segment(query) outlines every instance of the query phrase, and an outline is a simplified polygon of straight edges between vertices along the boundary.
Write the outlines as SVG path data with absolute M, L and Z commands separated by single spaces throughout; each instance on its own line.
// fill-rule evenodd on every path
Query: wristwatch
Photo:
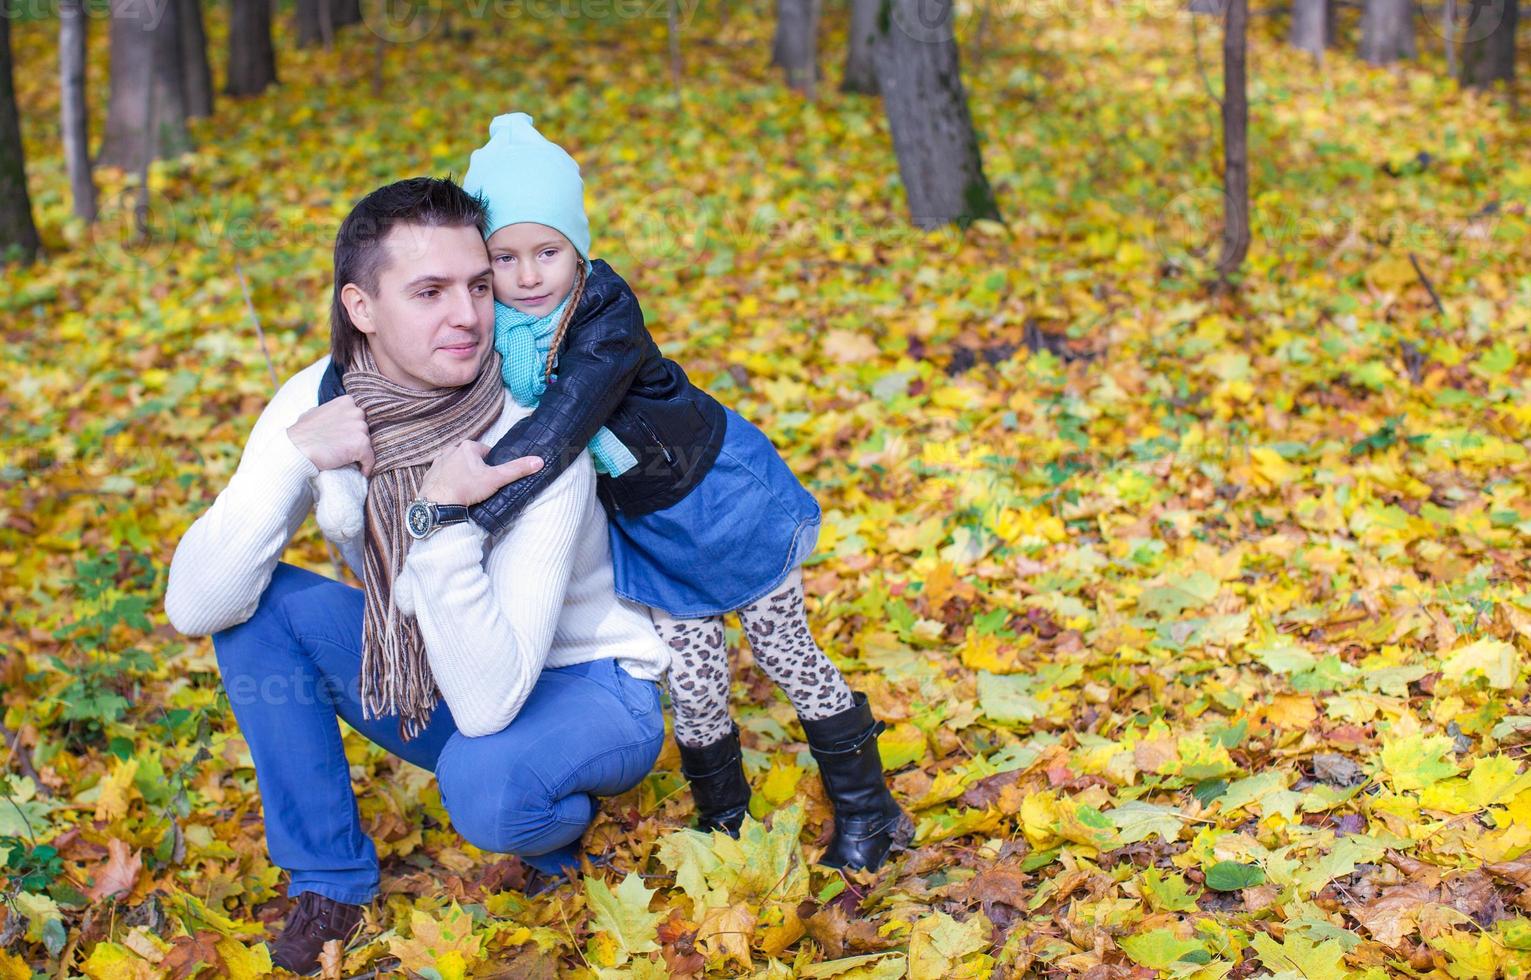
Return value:
M 442 526 L 467 522 L 469 518 L 468 507 L 464 505 L 448 504 L 438 504 L 422 497 L 411 502 L 406 512 L 406 527 L 410 535 L 417 540 L 425 538 Z

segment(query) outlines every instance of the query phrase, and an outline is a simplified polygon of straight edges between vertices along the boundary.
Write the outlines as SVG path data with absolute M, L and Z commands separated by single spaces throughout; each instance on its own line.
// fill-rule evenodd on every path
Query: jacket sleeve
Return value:
M 625 396 L 641 366 L 649 341 L 638 302 L 628 285 L 603 261 L 596 262 L 570 331 L 573 342 L 559 355 L 556 380 L 549 384 L 534 412 L 514 425 L 488 453 L 487 463 L 494 465 L 527 455 L 541 456 L 545 466 L 537 473 L 504 486 L 494 495 L 469 509 L 472 520 L 492 535 L 499 535 L 536 494 L 556 480 L 581 453 Z

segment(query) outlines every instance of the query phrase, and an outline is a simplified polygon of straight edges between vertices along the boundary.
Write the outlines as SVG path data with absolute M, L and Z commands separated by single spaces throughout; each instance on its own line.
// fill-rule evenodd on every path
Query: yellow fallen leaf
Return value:
M 1513 686 L 1519 672 L 1520 655 L 1517 649 L 1509 643 L 1488 636 L 1451 653 L 1441 665 L 1442 676 L 1446 679 L 1461 684 L 1471 675 L 1482 676 L 1491 688 L 1505 690 Z
M 124 760 L 119 760 L 111 773 L 102 781 L 94 815 L 96 820 L 110 823 L 125 816 L 129 808 L 133 786 L 133 780 L 140 763 L 135 757 Z

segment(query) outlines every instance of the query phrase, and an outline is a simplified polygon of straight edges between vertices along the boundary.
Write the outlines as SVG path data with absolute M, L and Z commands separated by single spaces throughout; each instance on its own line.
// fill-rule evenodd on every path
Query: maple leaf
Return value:
M 1199 953 L 1205 956 L 1205 946 L 1198 940 L 1177 937 L 1173 930 L 1160 928 L 1118 939 L 1118 945 L 1137 964 L 1155 970 L 1165 970 L 1193 955 Z
M 696 942 L 705 951 L 710 963 L 723 968 L 732 960 L 740 969 L 748 970 L 751 963 L 750 947 L 756 923 L 756 916 L 747 903 L 741 903 L 705 909 L 700 913 Z
M 982 912 L 975 913 L 962 923 L 943 912 L 937 911 L 915 922 L 909 938 L 909 970 L 911 976 L 963 978 L 987 977 L 992 961 L 986 956 L 974 956 L 988 947 L 992 924 Z
M 443 972 L 456 967 L 459 978 L 465 965 L 483 958 L 482 939 L 474 933 L 472 917 L 454 902 L 442 911 L 439 919 L 420 909 L 412 909 L 410 913 L 411 936 L 407 939 L 396 936 L 389 938 L 389 952 L 398 958 L 405 969 L 418 971 L 426 967 Z
M 1382 767 L 1398 790 L 1414 790 L 1421 789 L 1456 773 L 1458 767 L 1447 758 L 1453 748 L 1452 739 L 1446 736 L 1427 736 L 1422 733 L 1415 733 L 1385 744 L 1381 753 Z
M 1444 678 L 1461 684 L 1470 675 L 1481 676 L 1491 688 L 1505 690 L 1513 686 L 1519 671 L 1520 654 L 1512 644 L 1486 636 L 1454 652 L 1442 662 L 1441 671 Z
M 190 937 L 179 937 L 172 942 L 172 947 L 159 962 L 159 966 L 170 980 L 179 980 L 199 974 L 204 968 L 216 971 L 224 964 L 217 948 L 218 937 L 216 933 L 202 932 Z
M 93 980 L 157 980 L 163 975 L 156 965 L 144 959 L 125 946 L 110 942 L 100 942 L 95 945 L 90 955 L 81 966 L 82 972 Z
M 1278 978 L 1300 978 L 1304 980 L 1344 980 L 1350 973 L 1343 965 L 1344 949 L 1336 940 L 1316 942 L 1289 930 L 1283 941 L 1278 943 L 1266 933 L 1256 933 L 1252 944 L 1258 953 L 1259 961 Z
M 269 950 L 265 944 L 259 942 L 252 947 L 244 944 L 233 938 L 223 938 L 216 943 L 216 948 L 230 977 L 234 980 L 249 980 L 269 974 L 272 968 Z
M 616 889 L 610 889 L 602 880 L 586 876 L 584 882 L 588 901 L 593 912 L 592 927 L 596 934 L 614 943 L 618 958 L 614 965 L 620 965 L 636 954 L 654 952 L 660 949 L 657 938 L 659 924 L 669 916 L 666 911 L 650 912 L 648 907 L 655 890 L 646 887 L 641 876 L 634 872 L 626 875 Z
M 132 789 L 134 777 L 139 767 L 139 760 L 135 758 L 119 760 L 109 776 L 100 783 L 95 812 L 95 820 L 109 822 L 122 818 L 126 814 L 130 805 L 130 793 Z
M 130 851 L 127 842 L 115 837 L 108 840 L 108 860 L 94 873 L 94 883 L 86 894 L 94 901 L 126 894 L 132 891 L 142 870 L 141 851 Z

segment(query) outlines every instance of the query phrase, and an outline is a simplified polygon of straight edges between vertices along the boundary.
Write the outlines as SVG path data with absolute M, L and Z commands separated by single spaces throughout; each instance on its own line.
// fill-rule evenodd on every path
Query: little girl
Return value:
M 884 726 L 815 643 L 806 619 L 800 565 L 815 547 L 821 510 L 759 429 L 690 383 L 680 365 L 663 357 L 644 327 L 640 309 L 627 284 L 602 261 L 592 262 L 579 166 L 563 149 L 542 137 L 524 112 L 494 118 L 487 143 L 473 153 L 463 187 L 486 201 L 488 246 L 496 305 L 495 341 L 509 393 L 522 405 L 538 406 L 489 452 L 488 464 L 538 454 L 545 467 L 471 509 L 472 518 L 492 534 L 502 531 L 531 497 L 582 451 L 592 452 L 598 476 L 597 492 L 608 513 L 617 593 L 649 607 L 656 629 L 674 652 L 668 681 L 683 772 L 692 787 L 700 828 L 737 834 L 750 799 L 737 729 L 729 714 L 730 677 L 722 615 L 737 610 L 758 664 L 788 697 L 798 714 L 835 815 L 834 835 L 820 863 L 832 867 L 878 868 L 892 848 L 908 844 L 914 827 L 885 784 L 876 738 Z M 337 375 L 320 397 L 341 392 Z

